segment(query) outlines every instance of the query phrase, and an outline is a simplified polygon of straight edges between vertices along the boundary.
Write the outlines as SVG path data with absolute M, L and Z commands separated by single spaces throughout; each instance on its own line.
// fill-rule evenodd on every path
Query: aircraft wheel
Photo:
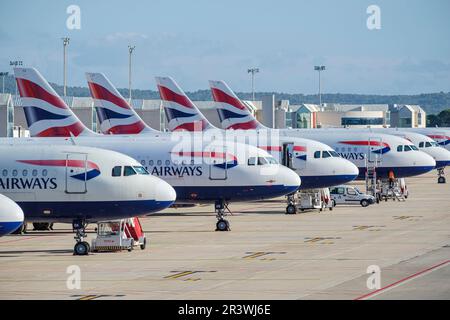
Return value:
M 445 184 L 446 182 L 446 178 L 442 176 L 438 178 L 438 183 L 441 184 Z
M 295 214 L 297 213 L 297 209 L 295 205 L 293 204 L 289 204 L 286 208 L 286 214 L 292 215 L 290 214 Z
M 229 223 L 228 221 L 224 219 L 221 219 L 217 221 L 216 226 L 216 231 L 230 231 Z
M 87 242 L 83 241 L 84 242 L 79 242 L 75 244 L 74 249 L 74 255 L 88 255 L 90 247 L 90 246 Z

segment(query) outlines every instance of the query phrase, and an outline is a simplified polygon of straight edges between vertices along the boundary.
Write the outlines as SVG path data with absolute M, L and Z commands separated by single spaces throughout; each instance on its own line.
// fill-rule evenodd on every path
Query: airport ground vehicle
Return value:
M 340 185 L 330 189 L 330 194 L 332 201 L 334 205 L 347 204 L 358 204 L 362 206 L 362 207 L 366 207 L 370 205 L 375 203 L 375 197 L 364 193 L 360 192 L 356 187 L 347 185 Z
M 135 246 L 139 246 L 143 251 L 146 247 L 147 242 L 146 237 L 138 218 L 134 216 L 134 218 L 109 221 L 99 222 L 97 228 L 97 237 L 92 240 L 91 251 L 97 252 L 112 251 L 118 251 L 125 250 L 132 251 Z
M 322 189 L 317 189 L 301 190 L 291 197 L 286 210 L 286 214 L 296 214 L 299 210 L 302 212 L 306 210 L 317 210 L 322 211 L 327 208 L 331 211 L 333 209 L 334 205 L 330 197 L 329 188 L 320 188 Z

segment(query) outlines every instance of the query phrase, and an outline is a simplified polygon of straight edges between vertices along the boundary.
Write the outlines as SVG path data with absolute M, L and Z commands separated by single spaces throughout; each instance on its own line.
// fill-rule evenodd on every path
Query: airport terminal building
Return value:
M 251 112 L 263 124 L 272 128 L 293 128 L 360 127 L 411 127 L 420 128 L 426 126 L 426 113 L 419 105 L 364 104 L 358 105 L 326 103 L 321 106 L 314 104 L 291 105 L 288 100 L 276 100 L 274 95 L 263 96 L 260 101 L 243 101 Z M 0 137 L 19 137 L 28 135 L 26 119 L 18 96 L 7 94 L 0 94 Z M 161 100 L 153 100 L 133 99 L 131 103 L 135 110 L 144 121 L 153 128 L 163 131 L 167 130 L 167 122 Z M 98 121 L 91 97 L 63 97 L 67 104 L 88 128 L 97 131 Z M 220 127 L 220 124 L 214 101 L 196 101 L 194 102 L 205 116 L 213 125 Z

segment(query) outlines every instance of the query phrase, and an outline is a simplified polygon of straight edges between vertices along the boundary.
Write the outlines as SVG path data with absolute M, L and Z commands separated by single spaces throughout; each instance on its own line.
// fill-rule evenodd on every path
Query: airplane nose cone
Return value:
M 301 180 L 298 174 L 292 170 L 286 167 L 282 166 L 280 166 L 281 170 L 280 171 L 279 177 L 281 177 L 284 188 L 287 194 L 295 192 L 300 186 L 301 184 Z
M 24 220 L 24 215 L 22 209 L 12 200 L 0 194 L 0 236 L 8 234 L 18 229 L 22 224 Z
M 359 170 L 357 166 L 348 160 L 342 159 L 344 163 L 343 162 L 341 166 L 342 170 L 339 175 L 338 173 L 336 176 L 336 181 L 337 183 L 333 185 L 345 184 L 354 180 L 358 177 L 359 173 Z
M 436 167 L 436 161 L 429 155 L 423 152 L 419 151 L 415 153 L 414 162 L 414 169 L 411 171 L 414 171 L 412 175 L 418 175 L 423 174 L 432 170 Z
M 160 179 L 159 180 L 155 187 L 156 191 L 155 200 L 162 203 L 167 203 L 167 207 L 171 205 L 176 199 L 176 192 L 172 186 L 166 182 Z

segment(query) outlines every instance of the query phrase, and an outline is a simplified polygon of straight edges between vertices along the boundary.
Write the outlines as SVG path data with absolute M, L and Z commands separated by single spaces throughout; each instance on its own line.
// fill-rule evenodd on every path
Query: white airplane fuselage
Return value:
M 71 222 L 78 219 L 88 222 L 95 222 L 107 219 L 118 219 L 150 214 L 164 209 L 170 206 L 175 200 L 176 195 L 174 189 L 166 182 L 143 171 L 141 165 L 132 158 L 112 151 L 69 145 L 45 144 L 38 141 L 27 143 L 20 138 L 3 138 L 0 147 L 0 193 L 14 201 L 23 211 L 27 222 Z M 117 174 L 113 176 L 114 169 Z

